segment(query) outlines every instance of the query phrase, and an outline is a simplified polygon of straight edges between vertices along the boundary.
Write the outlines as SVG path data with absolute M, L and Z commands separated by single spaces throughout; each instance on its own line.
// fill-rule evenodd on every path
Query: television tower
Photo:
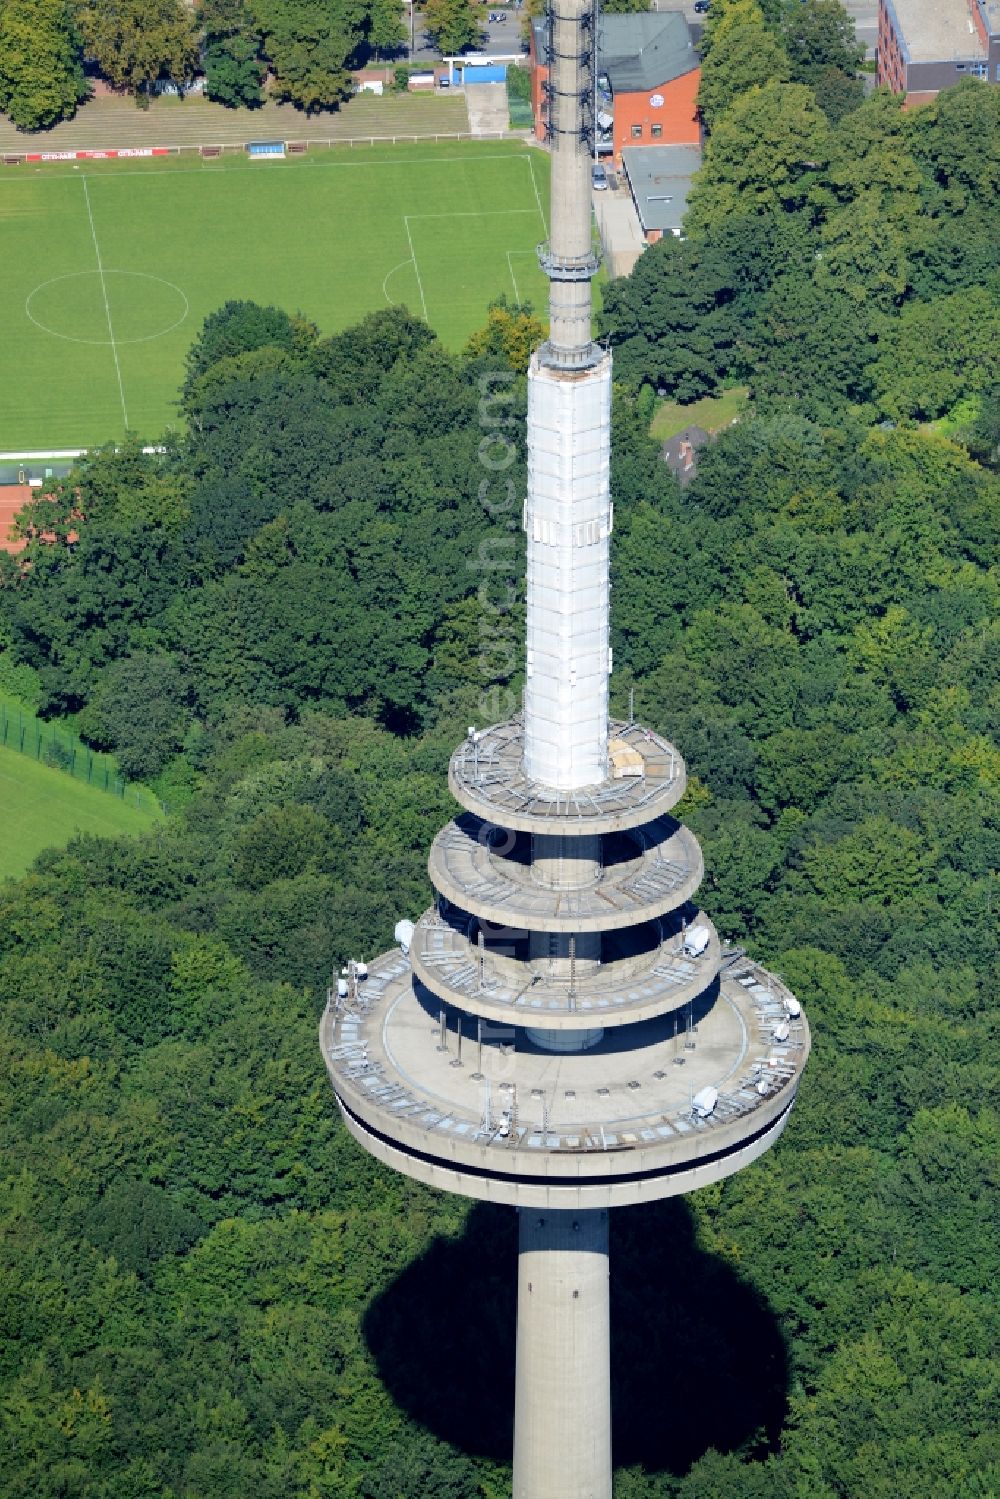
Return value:
M 668 814 L 685 790 L 685 766 L 671 743 L 631 720 L 608 722 L 611 355 L 591 339 L 591 140 L 597 17 L 594 0 L 553 0 L 550 15 L 551 230 L 539 256 L 550 281 L 550 336 L 532 357 L 528 378 L 527 653 L 524 715 L 470 733 L 450 761 L 449 787 L 464 811 L 434 839 L 428 863 L 437 903 L 417 920 L 397 926 L 398 947 L 365 966 L 352 964 L 332 991 L 320 1028 L 321 1047 L 347 1128 L 379 1160 L 433 1187 L 519 1208 L 519 1249 L 513 1499 L 611 1499 L 608 1210 L 684 1193 L 737 1172 L 773 1145 L 786 1124 L 810 1046 L 802 1008 L 780 981 L 721 940 L 694 900 L 704 869 L 697 839 Z

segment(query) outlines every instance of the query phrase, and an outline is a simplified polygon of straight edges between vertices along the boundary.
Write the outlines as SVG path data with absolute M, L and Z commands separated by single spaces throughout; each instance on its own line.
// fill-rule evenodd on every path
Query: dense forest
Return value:
M 172 807 L 164 824 L 140 840 L 79 839 L 0 891 L 0 1491 L 14 1499 L 287 1499 L 500 1499 L 508 1492 L 513 1383 L 514 1215 L 431 1193 L 379 1167 L 351 1143 L 335 1114 L 315 1035 L 331 965 L 387 947 L 395 920 L 427 904 L 426 848 L 451 811 L 444 768 L 465 726 L 518 703 L 523 613 L 524 366 L 539 326 L 522 310 L 498 307 L 464 354 L 447 353 L 424 324 L 397 309 L 324 339 L 305 316 L 234 302 L 210 317 L 191 351 L 181 399 L 185 435 L 93 454 L 22 513 L 26 553 L 0 562 L 0 673 L 46 714 L 66 715 Z M 679 744 L 692 773 L 682 812 L 706 848 L 704 903 L 723 931 L 779 970 L 806 1003 L 815 1045 L 791 1124 L 777 1148 L 747 1172 L 683 1201 L 618 1212 L 612 1226 L 617 1499 L 988 1499 L 1000 1490 L 998 942 L 1000 823 L 997 402 L 946 330 L 963 298 L 990 294 L 988 202 L 962 183 L 981 150 L 985 89 L 964 87 L 910 118 L 882 95 L 843 118 L 912 178 L 913 212 L 933 217 L 899 292 L 855 302 L 842 283 L 803 273 L 835 213 L 832 189 L 810 190 L 642 257 L 632 282 L 608 287 L 604 301 L 623 379 L 615 397 L 614 696 Z M 709 349 L 707 382 L 748 377 L 754 397 L 742 419 L 702 452 L 697 477 L 682 494 L 648 434 L 649 390 L 694 349 Z M 881 406 L 844 373 L 882 363 L 886 390 L 923 390 L 935 359 L 946 397 Z M 802 332 L 752 367 L 718 362 L 717 349 L 757 348 L 780 304 Z M 741 254 L 742 323 L 703 279 L 724 241 Z M 655 338 L 614 323 L 640 286 L 672 310 Z M 843 297 L 866 357 L 837 351 Z

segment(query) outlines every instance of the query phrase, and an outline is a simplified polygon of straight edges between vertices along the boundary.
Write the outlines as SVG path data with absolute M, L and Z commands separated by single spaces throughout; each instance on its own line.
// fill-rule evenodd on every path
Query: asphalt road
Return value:
M 510 6 L 493 7 L 493 14 L 506 13 L 508 21 L 488 23 L 486 29 L 487 38 L 480 49 L 484 54 L 492 56 L 516 54 L 524 50 L 521 26 L 521 13 Z M 866 46 L 868 58 L 874 58 L 877 33 L 878 0 L 843 0 L 845 8 L 854 20 L 858 40 Z M 422 14 L 418 9 L 415 13 L 414 29 L 416 46 L 412 54 L 413 60 L 431 62 L 439 59 L 439 55 L 430 44 L 423 27 Z M 701 33 L 703 17 L 695 13 L 692 0 L 679 7 L 676 0 L 652 0 L 652 10 L 665 11 L 682 8 L 692 30 L 692 38 L 696 42 Z
M 841 0 L 845 8 L 854 20 L 858 40 L 865 45 L 869 58 L 874 58 L 877 33 L 877 25 L 878 9 L 877 0 Z
M 507 18 L 506 22 L 487 23 L 484 29 L 485 40 L 477 51 L 486 56 L 505 56 L 526 54 L 526 48 L 522 39 L 521 12 L 510 7 L 497 6 L 493 12 L 498 15 L 505 12 Z M 422 13 L 416 10 L 414 21 L 415 47 L 411 55 L 412 60 L 431 63 L 440 60 L 440 53 L 431 46 L 424 29 Z

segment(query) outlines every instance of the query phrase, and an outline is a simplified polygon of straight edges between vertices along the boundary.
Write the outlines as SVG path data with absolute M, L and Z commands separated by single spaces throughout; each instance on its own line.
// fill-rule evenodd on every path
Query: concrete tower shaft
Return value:
M 563 369 L 587 364 L 591 345 L 591 313 L 590 280 L 597 268 L 591 233 L 591 178 L 589 144 L 591 139 L 597 38 L 595 0 L 554 0 L 549 12 L 549 109 L 548 138 L 551 149 L 551 207 L 550 248 L 542 253 L 542 264 L 550 278 L 550 336 L 542 358 Z
M 520 1212 L 519 1235 L 515 1429 L 512 1499 L 600 1499 L 611 1492 L 612 1470 L 610 1409 L 608 1215 L 606 1211 L 524 1210 Z

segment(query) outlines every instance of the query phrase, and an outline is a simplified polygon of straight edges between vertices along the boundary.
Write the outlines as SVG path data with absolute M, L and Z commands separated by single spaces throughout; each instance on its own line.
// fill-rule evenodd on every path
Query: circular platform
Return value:
M 706 928 L 710 939 L 698 957 L 684 955 L 682 932 L 672 933 L 645 951 L 602 963 L 598 968 L 577 973 L 571 994 L 568 978 L 535 974 L 522 957 L 500 953 L 492 946 L 484 953 L 480 977 L 480 954 L 475 936 L 443 919 L 432 908 L 416 924 L 409 953 L 413 971 L 429 992 L 445 1003 L 499 1024 L 529 1025 L 536 1028 L 571 1030 L 599 1024 L 607 1029 L 666 1014 L 675 1014 L 704 991 L 715 978 L 721 955 L 719 939 L 710 922 L 700 912 L 691 924 Z
M 427 869 L 434 887 L 451 902 L 483 919 L 526 930 L 564 932 L 610 931 L 651 920 L 683 905 L 699 887 L 704 871 L 702 851 L 694 835 L 671 818 L 660 817 L 622 839 L 624 857 L 605 863 L 592 883 L 580 889 L 555 889 L 537 882 L 530 863 L 500 852 L 494 838 L 497 829 L 471 814 L 457 819 L 437 834 L 431 848 Z
M 528 779 L 524 771 L 524 723 L 519 717 L 480 731 L 476 744 L 466 739 L 452 757 L 449 767 L 449 787 L 457 802 L 476 816 L 502 827 L 536 834 L 587 835 L 619 831 L 651 822 L 671 809 L 684 793 L 687 772 L 682 758 L 669 742 L 639 725 L 613 721 L 609 725 L 609 738 L 623 742 L 630 753 L 624 767 L 629 772 L 568 794 Z
M 769 1147 L 784 1128 L 810 1044 L 805 1018 L 776 978 L 742 959 L 724 964 L 723 976 L 693 1005 L 690 1031 L 663 1017 L 607 1032 L 599 1045 L 578 1054 L 552 1053 L 533 1046 L 524 1027 L 486 1026 L 480 1057 L 475 1021 L 452 1010 L 443 1039 L 436 1000 L 415 980 L 408 961 L 397 951 L 376 960 L 353 1008 L 326 1010 L 320 1026 L 323 1053 L 347 1127 L 373 1154 L 417 1179 L 474 1197 L 529 1206 L 615 1206 L 683 1193 L 736 1171 Z M 701 1118 L 693 1102 L 706 1087 L 717 1093 L 709 1116 Z

